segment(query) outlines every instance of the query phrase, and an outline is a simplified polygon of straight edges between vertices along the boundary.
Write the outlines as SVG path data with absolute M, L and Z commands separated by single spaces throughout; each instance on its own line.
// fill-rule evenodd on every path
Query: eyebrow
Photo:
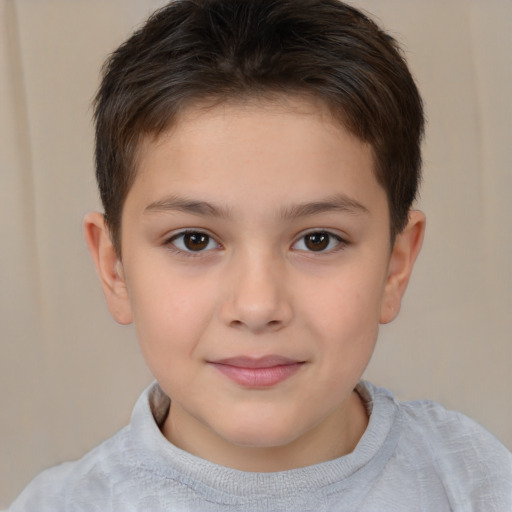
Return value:
M 182 197 L 174 196 L 170 196 L 154 202 L 150 204 L 144 209 L 144 213 L 178 211 L 203 216 L 210 216 L 226 218 L 230 216 L 228 209 L 218 206 L 217 206 L 205 201 L 193 200 Z
M 280 211 L 280 217 L 285 220 L 309 216 L 335 211 L 357 215 L 358 214 L 368 214 L 369 210 L 361 203 L 343 194 L 338 194 L 322 200 L 297 204 L 284 208 Z M 229 209 L 211 203 L 206 201 L 188 199 L 183 197 L 174 196 L 170 196 L 151 203 L 144 209 L 144 213 L 155 213 L 177 211 L 202 216 L 210 216 L 223 218 L 227 218 L 231 217 Z
M 281 211 L 281 217 L 284 219 L 290 219 L 297 218 L 335 211 L 347 213 L 356 215 L 361 214 L 368 214 L 369 210 L 362 204 L 354 199 L 349 197 L 344 194 L 338 194 L 322 200 L 294 205 L 286 208 Z

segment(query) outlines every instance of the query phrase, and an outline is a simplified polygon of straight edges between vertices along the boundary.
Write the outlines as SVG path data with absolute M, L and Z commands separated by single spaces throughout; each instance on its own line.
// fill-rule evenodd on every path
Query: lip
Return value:
M 296 360 L 277 355 L 264 356 L 266 357 L 256 358 L 240 356 L 208 362 L 226 377 L 243 387 L 256 388 L 265 388 L 274 386 L 286 380 L 299 371 L 306 361 Z

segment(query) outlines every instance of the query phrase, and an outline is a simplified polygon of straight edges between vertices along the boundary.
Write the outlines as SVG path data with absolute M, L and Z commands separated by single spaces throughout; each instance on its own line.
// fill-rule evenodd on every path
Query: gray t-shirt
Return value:
M 512 455 L 499 441 L 472 420 L 458 413 L 448 411 L 436 403 L 425 401 L 399 403 L 389 391 L 361 381 L 357 389 L 371 415 L 368 428 L 353 452 L 337 459 L 308 467 L 275 473 L 250 473 L 219 466 L 178 449 L 164 438 L 159 428 L 168 411 L 169 401 L 156 384 L 144 392 L 135 406 L 130 425 L 77 461 L 63 464 L 39 474 L 11 506 L 9 511 L 66 512 L 149 511 L 255 511 L 306 511 L 367 512 L 461 511 L 512 512 Z

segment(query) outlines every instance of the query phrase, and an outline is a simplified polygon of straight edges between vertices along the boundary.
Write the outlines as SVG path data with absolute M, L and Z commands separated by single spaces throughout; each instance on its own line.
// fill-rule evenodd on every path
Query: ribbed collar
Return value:
M 159 428 L 169 409 L 170 402 L 157 383 L 152 384 L 138 399 L 133 412 L 130 427 L 131 444 L 140 465 L 160 478 L 174 480 L 219 503 L 235 503 L 242 499 L 249 500 L 263 497 L 270 500 L 292 494 L 303 494 L 309 497 L 316 492 L 347 492 L 369 486 L 380 473 L 394 451 L 400 435 L 400 407 L 389 391 L 361 380 L 356 389 L 366 406 L 370 417 L 367 429 L 352 453 L 333 460 L 307 467 L 273 473 L 257 473 L 240 471 L 215 464 L 177 448 L 164 437 Z

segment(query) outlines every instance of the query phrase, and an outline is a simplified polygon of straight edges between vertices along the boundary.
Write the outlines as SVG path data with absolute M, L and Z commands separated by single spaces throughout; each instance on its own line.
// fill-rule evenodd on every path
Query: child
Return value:
M 421 98 L 394 40 L 358 11 L 335 0 L 175 0 L 156 14 L 107 61 L 95 108 L 97 176 L 105 214 L 91 213 L 85 220 L 86 239 L 100 276 L 111 314 L 120 324 L 134 323 L 144 358 L 157 381 L 137 401 L 130 425 L 80 460 L 44 472 L 31 483 L 9 510 L 63 511 L 146 510 L 284 510 L 385 511 L 512 510 L 512 456 L 498 441 L 469 419 L 431 402 L 398 403 L 391 393 L 359 380 L 373 352 L 379 325 L 395 319 L 423 238 L 425 217 L 412 209 L 420 176 L 420 142 L 424 128 Z

